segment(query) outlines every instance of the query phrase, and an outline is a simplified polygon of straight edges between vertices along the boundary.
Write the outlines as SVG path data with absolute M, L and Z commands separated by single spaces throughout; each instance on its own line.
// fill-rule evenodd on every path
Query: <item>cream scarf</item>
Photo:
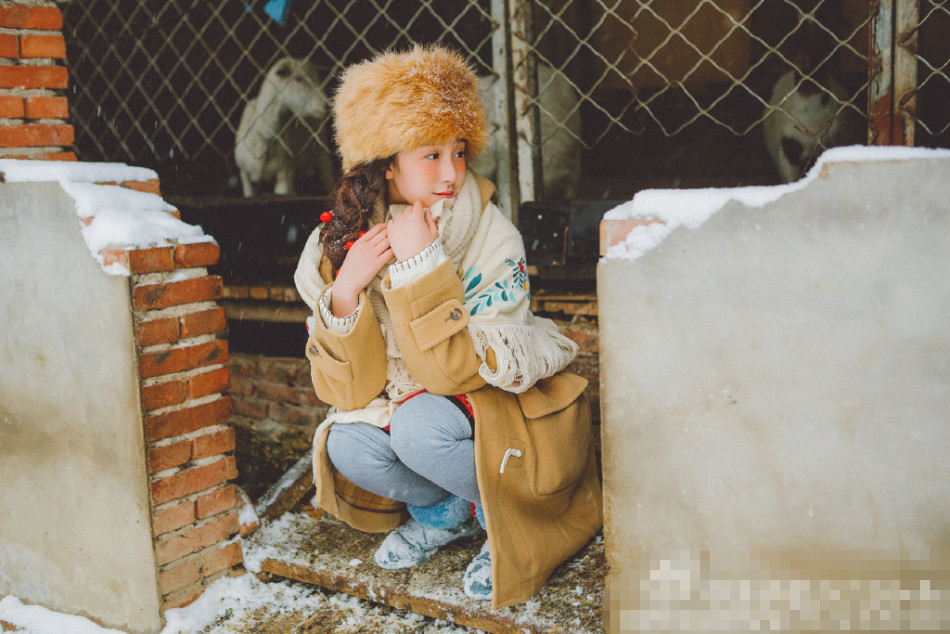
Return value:
M 460 275 L 464 291 L 464 307 L 470 314 L 468 329 L 482 363 L 479 372 L 488 384 L 517 394 L 530 388 L 539 380 L 556 374 L 572 361 L 577 351 L 577 344 L 560 333 L 551 320 L 534 316 L 529 309 L 530 300 L 523 242 L 520 233 L 492 202 L 481 209 L 481 195 L 475 177 L 469 172 L 458 196 L 448 201 L 437 203 L 431 210 L 438 226 L 442 250 Z M 397 348 L 390 315 L 381 292 L 382 285 L 389 272 L 385 267 L 366 290 L 386 342 L 388 359 L 386 392 L 390 403 L 397 403 L 422 388 L 412 379 Z M 310 237 L 301 256 L 295 277 L 298 290 L 306 303 L 313 309 L 326 284 L 317 271 L 322 256 L 318 228 Z M 406 206 L 377 203 L 370 225 L 374 225 L 401 212 Z M 490 368 L 485 360 L 489 348 L 494 352 L 495 369 Z M 351 417 L 336 415 L 340 422 Z M 322 319 L 318 308 L 314 319 Z

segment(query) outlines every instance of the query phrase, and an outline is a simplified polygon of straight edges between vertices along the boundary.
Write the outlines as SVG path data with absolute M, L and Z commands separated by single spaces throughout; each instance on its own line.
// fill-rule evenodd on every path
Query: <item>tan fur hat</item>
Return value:
M 467 158 L 472 159 L 481 152 L 488 140 L 484 112 L 479 92 L 477 77 L 460 55 L 444 48 L 417 46 L 408 51 L 384 53 L 374 59 L 351 66 L 344 73 L 334 101 L 334 122 L 337 143 L 345 172 L 359 164 L 394 155 L 400 151 L 459 138 L 467 140 Z

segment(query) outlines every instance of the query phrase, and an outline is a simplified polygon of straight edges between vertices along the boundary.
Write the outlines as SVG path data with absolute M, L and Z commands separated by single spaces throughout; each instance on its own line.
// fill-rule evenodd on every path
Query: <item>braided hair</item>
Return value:
M 336 188 L 331 195 L 332 217 L 321 227 L 320 242 L 324 253 L 333 265 L 333 270 L 339 269 L 347 253 L 346 244 L 350 241 L 356 240 L 360 233 L 367 230 L 374 210 L 374 205 L 379 195 L 385 191 L 386 172 L 392 160 L 390 157 L 359 164 L 343 174 Z

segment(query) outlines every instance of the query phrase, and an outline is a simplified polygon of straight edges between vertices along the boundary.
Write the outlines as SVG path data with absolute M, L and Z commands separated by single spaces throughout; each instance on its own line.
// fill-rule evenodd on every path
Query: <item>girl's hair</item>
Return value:
M 341 266 L 347 252 L 346 245 L 349 241 L 356 240 L 360 233 L 368 229 L 369 222 L 374 210 L 374 204 L 379 196 L 383 192 L 386 181 L 385 174 L 393 158 L 384 158 L 357 165 L 343 174 L 336 188 L 331 195 L 332 209 L 332 218 L 321 226 L 320 242 L 324 253 L 332 263 L 334 272 Z

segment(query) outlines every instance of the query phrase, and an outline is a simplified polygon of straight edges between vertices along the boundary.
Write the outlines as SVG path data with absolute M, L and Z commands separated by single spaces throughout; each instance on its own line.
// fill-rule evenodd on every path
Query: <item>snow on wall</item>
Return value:
M 844 162 L 879 161 L 894 161 L 949 157 L 950 150 L 942 149 L 912 148 L 896 146 L 849 146 L 832 148 L 824 152 L 810 171 L 799 181 L 783 185 L 728 188 L 674 189 L 649 189 L 638 192 L 633 199 L 606 212 L 603 220 L 623 220 L 635 218 L 655 219 L 662 221 L 636 227 L 627 234 L 627 239 L 607 249 L 603 259 L 637 259 L 655 247 L 679 226 L 695 229 L 731 201 L 735 200 L 751 207 L 761 207 L 789 193 L 800 190 L 819 177 L 825 164 Z
M 144 192 L 106 183 L 141 182 L 158 179 L 157 173 L 150 169 L 117 163 L 93 163 L 5 159 L 0 159 L 0 172 L 5 182 L 58 182 L 76 203 L 77 216 L 87 220 L 82 223 L 82 234 L 92 254 L 108 274 L 129 276 L 129 271 L 120 265 L 105 266 L 101 252 L 107 248 L 148 248 L 180 243 L 215 242 L 200 227 L 185 223 L 171 214 L 177 210 L 156 194 Z

